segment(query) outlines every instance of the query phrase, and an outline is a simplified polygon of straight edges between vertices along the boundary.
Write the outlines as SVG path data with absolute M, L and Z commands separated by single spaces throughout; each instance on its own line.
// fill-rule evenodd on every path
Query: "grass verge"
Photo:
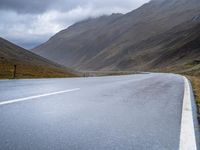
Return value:
M 200 77 L 198 76 L 187 76 L 190 81 L 191 81 L 194 93 L 194 94 L 196 101 L 197 105 L 198 109 L 197 107 L 198 111 L 198 120 L 200 125 Z
M 14 78 L 14 66 L 13 64 L 5 63 L 0 63 L 0 79 L 10 79 L 17 78 L 15 79 L 26 78 L 52 78 L 71 77 L 75 77 L 79 76 L 75 74 L 67 71 L 61 68 L 51 67 L 47 66 L 38 66 L 32 65 L 18 64 L 16 68 L 16 73 Z

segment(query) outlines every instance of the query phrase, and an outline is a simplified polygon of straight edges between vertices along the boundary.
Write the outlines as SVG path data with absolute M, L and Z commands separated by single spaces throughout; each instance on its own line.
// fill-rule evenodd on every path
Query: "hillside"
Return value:
M 103 16 L 99 18 L 89 19 L 78 23 L 58 33 L 45 43 L 32 50 L 34 52 L 42 56 L 55 61 L 63 65 L 72 67 L 81 70 L 140 70 L 144 71 L 149 70 L 154 70 L 160 68 L 166 68 L 170 70 L 175 66 L 186 69 L 185 64 L 189 65 L 198 63 L 199 59 L 199 47 L 198 43 L 199 39 L 199 30 L 198 28 L 200 20 L 200 0 L 153 0 L 137 9 L 125 15 L 119 14 L 114 14 L 110 16 Z M 194 43 L 197 43 L 194 50 Z
M 14 65 L 16 65 L 16 78 L 23 78 L 36 77 L 34 78 L 41 77 L 70 77 L 75 76 L 75 74 L 70 72 L 66 68 L 52 62 L 35 54 L 24 49 L 16 45 L 15 45 L 8 41 L 2 38 L 0 38 L 0 78 L 13 78 L 14 72 Z
M 105 59 L 103 64 L 98 64 L 95 66 L 97 70 L 103 68 L 104 71 L 110 68 L 114 70 L 139 70 L 137 71 L 144 70 L 142 71 L 166 69 L 181 71 L 182 72 L 196 69 L 198 71 L 200 67 L 200 23 L 196 22 L 191 23 L 190 21 L 185 23 L 177 26 L 163 33 L 151 37 L 147 39 L 132 45 L 126 48 L 120 53 L 113 58 L 115 59 Z M 92 65 L 96 59 L 100 59 L 109 55 L 108 53 L 102 53 L 93 60 L 90 61 Z

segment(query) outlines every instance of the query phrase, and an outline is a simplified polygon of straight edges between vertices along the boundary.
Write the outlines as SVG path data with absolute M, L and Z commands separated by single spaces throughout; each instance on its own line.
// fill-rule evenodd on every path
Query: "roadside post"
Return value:
M 13 79 L 17 78 L 16 77 L 16 73 L 17 65 L 14 65 L 13 75 Z

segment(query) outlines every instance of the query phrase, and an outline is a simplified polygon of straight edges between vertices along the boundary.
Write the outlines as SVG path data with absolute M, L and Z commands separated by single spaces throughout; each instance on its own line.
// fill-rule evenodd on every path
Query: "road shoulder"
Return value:
M 191 85 L 189 81 L 186 77 L 182 77 L 184 78 L 184 95 L 183 99 L 182 116 L 181 125 L 180 142 L 179 149 L 182 150 L 197 150 L 199 147 L 199 143 L 196 141 L 199 141 L 199 132 L 197 118 L 196 106 L 194 101 L 194 97 Z

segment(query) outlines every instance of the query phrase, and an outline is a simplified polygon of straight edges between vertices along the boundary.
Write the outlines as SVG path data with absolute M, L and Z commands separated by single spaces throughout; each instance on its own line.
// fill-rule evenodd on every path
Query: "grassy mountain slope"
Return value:
M 159 62 L 161 67 L 168 67 L 171 61 L 171 57 L 165 57 L 168 50 L 167 40 L 173 38 L 177 46 L 180 47 L 178 41 L 179 31 L 183 34 L 186 32 L 190 32 L 189 27 L 192 27 L 195 23 L 199 22 L 200 10 L 200 0 L 152 0 L 152 1 L 133 11 L 125 15 L 119 14 L 114 14 L 110 16 L 105 16 L 98 18 L 86 20 L 78 23 L 60 32 L 51 38 L 50 40 L 34 49 L 33 51 L 42 56 L 50 59 L 67 66 L 71 66 L 74 68 L 82 70 L 144 70 L 153 69 L 159 66 Z M 164 56 L 167 64 L 158 61 L 163 59 Z M 168 51 L 172 54 L 172 49 Z M 178 30 L 180 26 L 182 30 Z
M 0 78 L 13 78 L 14 69 L 14 65 L 16 65 L 16 78 L 43 77 L 68 77 L 77 76 L 73 73 L 72 73 L 65 68 L 46 59 L 41 57 L 18 46 L 13 44 L 10 42 L 2 38 L 0 38 Z
M 198 71 L 198 67 L 200 59 L 200 23 L 196 22 L 187 22 L 183 24 L 177 26 L 161 34 L 159 34 L 148 39 L 132 45 L 129 47 L 123 50 L 123 54 L 119 55 L 114 58 L 118 61 L 115 61 L 115 65 L 111 64 L 108 68 L 123 70 L 141 70 L 146 71 L 155 69 L 159 70 L 163 68 L 168 68 L 169 70 L 173 70 L 178 68 L 178 71 L 184 72 L 185 71 L 194 70 Z M 107 64 L 110 62 L 103 62 Z

